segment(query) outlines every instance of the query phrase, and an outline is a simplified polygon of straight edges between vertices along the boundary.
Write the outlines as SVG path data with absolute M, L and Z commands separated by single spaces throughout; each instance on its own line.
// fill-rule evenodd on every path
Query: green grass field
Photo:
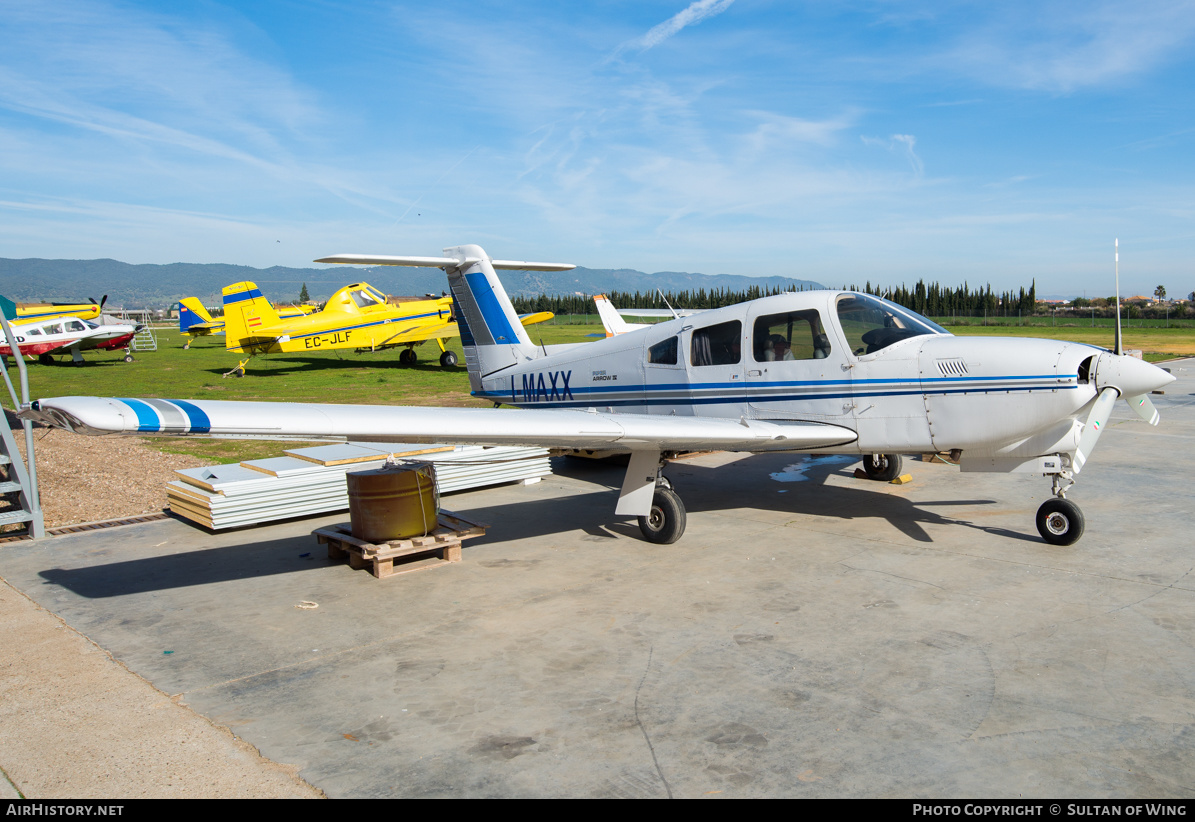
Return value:
M 449 348 L 457 352 L 460 365 L 443 369 L 438 363 L 439 349 L 431 342 L 416 349 L 421 360 L 411 367 L 398 364 L 399 349 L 360 354 L 349 351 L 308 354 L 281 354 L 252 358 L 246 378 L 222 377 L 240 361 L 237 355 L 224 350 L 222 336 L 200 338 L 187 350 L 182 349 L 185 339 L 174 330 L 159 329 L 157 351 L 136 353 L 134 363 L 124 363 L 123 352 L 87 352 L 83 367 L 69 365 L 69 355 L 48 366 L 27 362 L 31 398 L 73 395 L 147 397 L 189 399 L 254 400 L 387 405 L 484 406 L 488 403 L 471 398 L 460 339 L 450 341 Z M 156 448 L 175 453 L 192 453 L 219 463 L 279 455 L 283 446 L 273 443 L 166 438 L 149 440 Z M 1054 326 L 968 326 L 947 326 L 958 335 L 996 335 L 1063 339 L 1105 347 L 1111 347 L 1114 333 L 1110 327 Z M 1153 361 L 1195 354 L 1195 328 L 1143 328 L 1136 325 L 1124 331 L 1126 348 L 1140 349 Z M 601 324 L 565 323 L 559 320 L 528 328 L 533 342 L 548 344 L 591 341 Z M 15 366 L 9 372 L 16 379 Z

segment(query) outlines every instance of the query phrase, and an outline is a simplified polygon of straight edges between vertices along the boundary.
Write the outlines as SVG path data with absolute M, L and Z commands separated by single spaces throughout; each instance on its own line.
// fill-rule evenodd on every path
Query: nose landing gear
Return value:
M 1044 541 L 1052 545 L 1068 546 L 1078 541 L 1084 532 L 1085 520 L 1080 508 L 1073 502 L 1065 498 L 1065 491 L 1075 483 L 1069 470 L 1051 474 L 1055 498 L 1048 500 L 1039 507 L 1036 517 L 1036 525 Z

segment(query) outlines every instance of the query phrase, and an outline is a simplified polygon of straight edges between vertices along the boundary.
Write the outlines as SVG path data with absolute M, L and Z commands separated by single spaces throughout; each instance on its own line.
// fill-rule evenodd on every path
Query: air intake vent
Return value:
M 966 376 L 968 372 L 965 362 L 961 359 L 938 359 L 937 365 L 942 375 L 948 377 L 957 377 Z

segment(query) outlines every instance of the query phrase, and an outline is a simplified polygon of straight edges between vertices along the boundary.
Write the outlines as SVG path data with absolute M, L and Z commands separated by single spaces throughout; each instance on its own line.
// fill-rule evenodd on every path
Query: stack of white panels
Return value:
M 348 509 L 349 505 L 345 475 L 349 472 L 379 468 L 391 453 L 400 459 L 435 463 L 438 486 L 441 494 L 515 481 L 530 482 L 551 474 L 547 449 L 518 447 L 438 446 L 361 443 L 345 443 L 284 451 L 288 456 L 233 464 L 175 471 L 180 479 L 167 484 L 168 501 L 172 512 L 215 530 Z

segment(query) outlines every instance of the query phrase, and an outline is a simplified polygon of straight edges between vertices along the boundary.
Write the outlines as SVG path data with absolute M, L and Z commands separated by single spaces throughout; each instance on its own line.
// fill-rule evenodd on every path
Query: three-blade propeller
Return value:
M 1085 423 L 1074 458 L 1074 473 L 1078 474 L 1089 457 L 1108 422 L 1117 398 L 1123 396 L 1136 414 L 1147 423 L 1156 426 L 1160 420 L 1160 414 L 1148 396 L 1150 391 L 1159 389 L 1174 380 L 1173 376 L 1150 364 L 1135 358 L 1110 352 L 1100 356 L 1096 369 L 1095 382 L 1099 392 Z

